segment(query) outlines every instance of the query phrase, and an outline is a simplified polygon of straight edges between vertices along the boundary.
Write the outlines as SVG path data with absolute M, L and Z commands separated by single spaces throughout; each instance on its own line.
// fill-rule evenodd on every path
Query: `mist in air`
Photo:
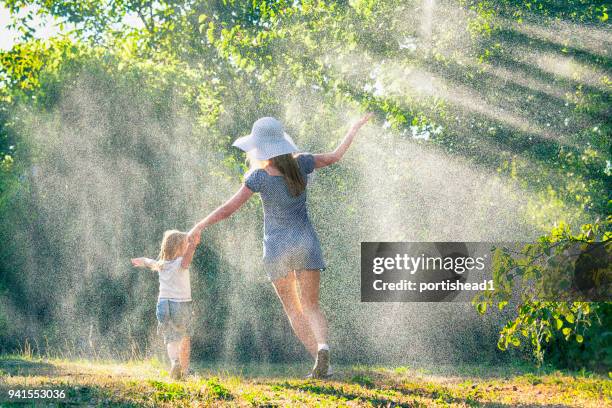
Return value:
M 308 190 L 309 214 L 319 235 L 328 269 L 322 273 L 321 304 L 329 320 L 335 360 L 350 362 L 408 364 L 490 360 L 498 357 L 495 341 L 504 319 L 495 313 L 480 317 L 469 303 L 360 303 L 360 241 L 524 241 L 536 238 L 552 225 L 555 208 L 528 216 L 544 194 L 510 178 L 499 169 L 516 154 L 511 136 L 571 147 L 581 143 L 573 137 L 583 123 L 564 120 L 572 114 L 564 98 L 574 83 L 597 88 L 605 71 L 564 55 L 520 42 L 524 36 L 553 42 L 555 33 L 571 31 L 573 46 L 587 46 L 598 32 L 560 23 L 546 27 L 499 22 L 517 35 L 506 39 L 507 58 L 526 68 L 512 69 L 503 64 L 487 65 L 480 78 L 470 79 L 464 71 L 479 64 L 467 26 L 470 13 L 451 1 L 426 1 L 401 4 L 385 23 L 393 22 L 394 57 L 358 48 L 337 54 L 333 47 L 321 47 L 315 60 L 331 72 L 341 72 L 352 94 L 367 94 L 407 107 L 434 103 L 446 109 L 443 116 L 433 107 L 424 122 L 402 123 L 377 111 L 377 118 L 363 129 L 341 163 L 315 172 Z M 323 91 L 326 82 L 300 88 L 289 77 L 266 89 L 248 82 L 226 92 L 234 96 L 218 111 L 215 128 L 201 124 L 200 115 L 170 84 L 151 92 L 142 78 L 121 79 L 89 65 L 74 70 L 71 82 L 54 88 L 57 101 L 50 110 L 24 103 L 11 114 L 32 158 L 19 177 L 29 185 L 14 199 L 27 204 L 12 222 L 14 234 L 2 243 L 20 255 L 4 260 L 4 268 L 24 271 L 9 282 L 16 296 L 1 298 L 11 320 L 8 332 L 18 334 L 7 348 L 19 348 L 26 340 L 41 353 L 108 358 L 146 358 L 164 351 L 155 330 L 156 275 L 130 267 L 129 258 L 138 256 L 156 257 L 164 229 L 186 230 L 231 196 L 239 187 L 245 170 L 243 153 L 229 147 L 234 139 L 249 133 L 252 122 L 262 116 L 278 117 L 301 150 L 314 153 L 332 150 L 361 113 L 358 104 L 348 99 L 330 101 Z M 262 267 L 262 210 L 256 195 L 237 214 L 205 231 L 191 270 L 195 317 L 194 356 L 203 360 L 280 362 L 308 358 L 294 336 Z M 10 300 L 23 297 L 35 299 L 28 305 Z M 560 209 L 573 215 L 572 205 L 558 204 Z

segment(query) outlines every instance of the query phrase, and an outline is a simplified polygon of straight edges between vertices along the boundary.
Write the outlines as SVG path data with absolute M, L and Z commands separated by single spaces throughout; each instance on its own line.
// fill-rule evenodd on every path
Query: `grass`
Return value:
M 111 405 L 180 407 L 186 406 L 349 406 L 423 407 L 434 406 L 468 407 L 555 406 L 599 407 L 612 405 L 612 380 L 595 374 L 530 369 L 526 367 L 511 367 L 463 366 L 424 368 L 399 367 L 393 368 L 361 366 L 335 367 L 337 375 L 330 381 L 306 380 L 299 377 L 305 367 L 294 365 L 196 366 L 194 375 L 183 381 L 171 381 L 164 366 L 155 360 L 126 363 L 58 360 L 27 358 L 20 356 L 0 356 L 0 405 L 8 403 L 8 389 L 60 389 L 65 391 L 67 397 L 61 401 L 46 400 L 45 406 L 59 402 L 70 405 L 107 406 Z

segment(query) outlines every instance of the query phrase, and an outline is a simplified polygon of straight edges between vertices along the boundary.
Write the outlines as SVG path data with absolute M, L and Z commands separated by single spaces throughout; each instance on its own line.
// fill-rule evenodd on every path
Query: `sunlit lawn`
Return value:
M 196 366 L 194 375 L 183 381 L 170 381 L 163 365 L 156 361 L 122 363 L 32 359 L 16 356 L 0 358 L 0 401 L 8 402 L 8 389 L 65 389 L 66 397 L 61 403 L 81 405 L 172 406 L 305 406 L 485 406 L 489 407 L 522 406 L 558 406 L 597 407 L 612 406 L 612 381 L 604 376 L 587 373 L 574 373 L 518 367 L 458 366 L 415 369 L 408 367 L 389 368 L 358 366 L 336 367 L 337 375 L 330 381 L 305 380 L 301 378 L 307 367 L 303 365 Z

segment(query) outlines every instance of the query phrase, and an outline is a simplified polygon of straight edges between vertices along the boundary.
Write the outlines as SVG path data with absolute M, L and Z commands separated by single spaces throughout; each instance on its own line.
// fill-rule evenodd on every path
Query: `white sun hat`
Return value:
M 280 155 L 292 153 L 299 151 L 299 150 L 289 135 L 285 133 L 281 122 L 272 117 L 263 117 L 254 122 L 251 132 L 249 135 L 238 138 L 232 145 L 251 154 L 255 160 L 266 160 Z

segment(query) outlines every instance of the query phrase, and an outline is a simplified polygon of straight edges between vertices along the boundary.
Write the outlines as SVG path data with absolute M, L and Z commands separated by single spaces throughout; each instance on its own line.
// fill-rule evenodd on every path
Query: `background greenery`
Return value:
M 402 332 L 420 329 L 432 344 L 415 347 L 414 352 L 439 347 L 429 358 L 498 360 L 497 334 L 518 310 L 510 308 L 454 327 L 451 334 L 442 325 L 425 330 L 402 324 L 387 335 L 374 325 L 367 331 L 368 318 L 390 310 L 334 298 L 344 291 L 355 290 L 354 268 L 360 239 L 468 239 L 459 233 L 445 235 L 432 225 L 427 202 L 411 201 L 411 189 L 428 189 L 416 172 L 404 171 L 408 154 L 394 156 L 389 152 L 414 150 L 435 158 L 451 158 L 483 173 L 494 174 L 513 191 L 521 209 L 512 224 L 500 224 L 501 214 L 470 213 L 454 224 L 472 227 L 480 240 L 533 239 L 564 222 L 575 230 L 610 213 L 610 30 L 606 5 L 597 1 L 297 1 L 223 1 L 4 1 L 24 39 L 0 55 L 0 211 L 3 219 L 0 229 L 0 349 L 6 352 L 29 343 L 39 351 L 87 355 L 142 356 L 155 350 L 153 305 L 156 294 L 156 280 L 131 271 L 127 261 L 131 255 L 154 255 L 164 229 L 186 227 L 227 198 L 240 181 L 244 170 L 242 155 L 229 145 L 261 115 L 278 116 L 307 150 L 330 149 L 342 134 L 344 124 L 362 110 L 377 112 L 377 146 L 357 151 L 346 165 L 324 170 L 311 191 L 312 213 L 331 267 L 323 292 L 341 358 L 391 362 L 412 355 Z M 259 262 L 261 218 L 259 203 L 254 200 L 232 220 L 208 233 L 195 261 L 194 296 L 199 302 L 196 355 L 203 358 L 284 360 L 303 356 L 262 273 Z M 393 234 L 369 230 L 364 221 L 369 205 L 401 214 L 419 210 L 425 217 L 402 221 Z M 34 39 L 29 13 L 58 18 L 70 34 L 43 41 Z M 375 165 L 378 177 L 399 186 L 384 202 L 364 190 L 379 183 L 372 172 L 358 195 L 351 191 Z M 610 347 L 609 323 L 602 324 L 594 335 L 573 344 L 573 353 Z M 431 316 L 443 322 L 457 309 L 438 305 L 413 311 L 435 310 Z M 449 163 L 431 161 L 427 169 L 444 172 Z M 124 24 L 127 15 L 141 19 L 143 29 Z M 609 304 L 600 307 L 604 322 L 609 321 Z M 584 359 L 587 366 L 600 357 L 596 355 Z M 473 197 L 457 197 L 457 206 Z M 557 355 L 558 364 L 572 354 Z M 378 343 L 382 337 L 396 346 Z

